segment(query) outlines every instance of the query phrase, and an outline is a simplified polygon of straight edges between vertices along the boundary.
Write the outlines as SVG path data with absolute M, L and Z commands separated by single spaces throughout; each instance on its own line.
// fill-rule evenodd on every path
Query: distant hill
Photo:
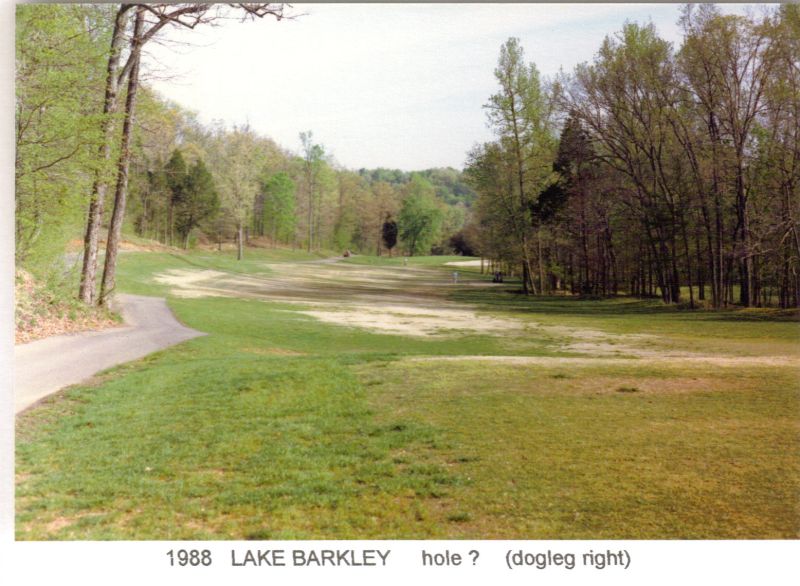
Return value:
M 476 193 L 465 182 L 463 172 L 450 167 L 445 168 L 433 168 L 420 171 L 407 172 L 396 169 L 379 168 L 375 169 L 360 169 L 358 173 L 371 183 L 384 182 L 394 185 L 401 185 L 410 181 L 412 175 L 417 174 L 431 182 L 435 186 L 437 198 L 450 205 L 462 203 L 467 207 L 471 207 L 476 197 Z

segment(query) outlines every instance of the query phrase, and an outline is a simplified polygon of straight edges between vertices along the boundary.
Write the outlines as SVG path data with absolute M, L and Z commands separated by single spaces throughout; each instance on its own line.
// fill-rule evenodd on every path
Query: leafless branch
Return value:
M 271 16 L 278 20 L 295 17 L 285 15 L 285 8 L 292 8 L 290 4 L 276 3 L 242 3 L 222 5 L 206 3 L 193 3 L 191 4 L 139 4 L 131 5 L 147 12 L 150 16 L 155 18 L 155 22 L 147 22 L 150 26 L 144 33 L 139 44 L 140 47 L 156 36 L 159 31 L 168 25 L 174 25 L 192 30 L 202 24 L 213 24 L 215 21 L 226 18 L 220 9 L 225 6 L 243 11 L 242 20 L 261 18 Z M 131 53 L 118 76 L 118 83 L 122 84 L 129 73 L 135 56 Z

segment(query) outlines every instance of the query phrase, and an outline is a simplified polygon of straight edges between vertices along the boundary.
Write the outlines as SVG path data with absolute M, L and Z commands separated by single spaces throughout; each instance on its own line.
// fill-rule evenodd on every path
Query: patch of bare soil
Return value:
M 22 270 L 17 270 L 15 281 L 15 344 L 22 344 L 50 336 L 84 331 L 105 329 L 121 325 L 120 319 L 114 314 L 105 309 L 88 307 L 75 300 L 63 300 L 36 282 L 32 275 Z

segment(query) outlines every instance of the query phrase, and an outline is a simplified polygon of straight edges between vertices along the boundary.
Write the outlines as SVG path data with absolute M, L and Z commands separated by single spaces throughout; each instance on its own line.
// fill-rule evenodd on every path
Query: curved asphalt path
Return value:
M 153 352 L 205 334 L 185 326 L 177 321 L 163 298 L 118 294 L 115 300 L 115 308 L 122 313 L 126 326 L 99 331 L 60 335 L 16 346 L 14 351 L 15 371 L 15 414 L 19 413 L 43 398 L 65 387 L 81 382 L 98 372 L 119 364 L 140 358 Z

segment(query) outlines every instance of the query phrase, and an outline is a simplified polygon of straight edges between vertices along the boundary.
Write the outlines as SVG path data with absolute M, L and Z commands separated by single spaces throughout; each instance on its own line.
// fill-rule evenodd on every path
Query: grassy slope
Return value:
M 182 321 L 212 334 L 113 370 L 90 385 L 72 388 L 17 419 L 18 539 L 470 537 L 546 538 L 797 537 L 800 517 L 796 496 L 800 488 L 797 372 L 787 368 L 712 368 L 671 364 L 654 369 L 640 366 L 546 367 L 406 361 L 406 355 L 499 354 L 552 355 L 549 338 L 520 341 L 484 336 L 437 340 L 406 338 L 325 325 L 290 311 L 290 305 L 231 299 L 169 299 Z M 667 333 L 694 349 L 741 353 L 796 353 L 797 325 L 790 322 L 743 320 L 736 314 L 691 314 L 668 311 L 652 303 L 619 301 L 581 302 L 557 298 L 532 302 L 509 294 L 463 289 L 455 297 L 539 322 L 624 332 Z M 261 263 L 283 260 L 270 251 L 260 251 L 241 264 L 221 255 L 125 254 L 119 275 L 125 291 L 165 295 L 165 289 L 148 280 L 153 271 L 191 266 L 256 273 L 270 270 Z M 435 268 L 441 259 L 411 259 Z M 374 264 L 398 263 L 399 259 L 370 260 Z

